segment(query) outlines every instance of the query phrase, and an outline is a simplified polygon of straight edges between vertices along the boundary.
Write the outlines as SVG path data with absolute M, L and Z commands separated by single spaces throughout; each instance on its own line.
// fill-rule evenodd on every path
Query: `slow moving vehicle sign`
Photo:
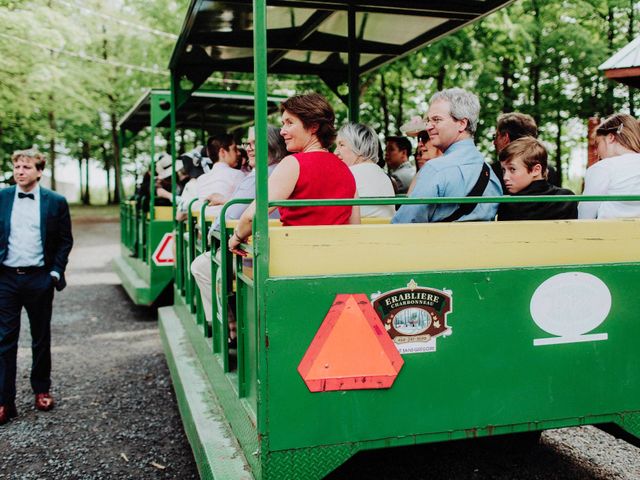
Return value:
M 153 262 L 158 266 L 174 266 L 174 237 L 173 233 L 165 233 L 158 245 L 152 256 Z

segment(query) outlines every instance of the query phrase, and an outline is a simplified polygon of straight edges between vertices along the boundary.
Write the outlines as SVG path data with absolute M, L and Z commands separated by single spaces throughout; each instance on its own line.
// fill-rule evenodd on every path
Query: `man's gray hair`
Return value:
M 345 140 L 350 146 L 354 153 L 365 160 L 377 163 L 378 159 L 379 145 L 379 140 L 374 130 L 370 127 L 363 124 L 350 122 L 341 127 L 338 132 L 338 136 Z
M 466 129 L 472 136 L 476 132 L 480 110 L 480 103 L 478 97 L 472 93 L 460 88 L 452 88 L 437 92 L 430 98 L 430 105 L 439 100 L 444 100 L 448 102 L 450 106 L 450 114 L 457 120 L 467 119 L 468 123 Z

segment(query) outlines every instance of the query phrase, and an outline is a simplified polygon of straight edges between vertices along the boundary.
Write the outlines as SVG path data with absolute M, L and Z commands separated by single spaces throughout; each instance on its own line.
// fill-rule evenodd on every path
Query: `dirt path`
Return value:
M 30 339 L 27 320 L 23 318 L 19 353 L 17 406 L 20 416 L 0 429 L 0 479 L 183 479 L 198 478 L 191 451 L 183 430 L 161 344 L 154 313 L 150 309 L 134 307 L 112 272 L 109 262 L 119 251 L 118 223 L 74 222 L 75 245 L 70 259 L 67 289 L 55 297 L 52 325 L 53 393 L 58 403 L 51 413 L 36 412 L 32 405 L 33 398 L 29 387 Z

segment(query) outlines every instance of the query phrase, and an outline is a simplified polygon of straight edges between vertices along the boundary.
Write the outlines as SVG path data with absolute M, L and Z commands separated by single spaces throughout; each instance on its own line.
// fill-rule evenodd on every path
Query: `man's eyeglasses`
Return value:
M 255 148 L 255 143 L 253 140 L 242 145 L 242 148 L 246 150 L 254 150 Z

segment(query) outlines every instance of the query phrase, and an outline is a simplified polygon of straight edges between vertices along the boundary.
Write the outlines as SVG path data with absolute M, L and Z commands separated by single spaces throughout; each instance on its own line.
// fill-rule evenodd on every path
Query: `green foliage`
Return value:
M 515 110 L 532 114 L 538 120 L 543 139 L 555 146 L 552 157 L 566 164 L 571 147 L 581 142 L 584 132 L 574 127 L 591 116 L 632 109 L 628 90 L 605 79 L 597 67 L 633 37 L 639 3 L 627 0 L 521 0 L 412 54 L 361 78 L 361 121 L 371 125 L 381 134 L 397 135 L 400 126 L 412 116 L 425 114 L 430 96 L 441 88 L 459 86 L 474 90 L 482 100 L 482 113 L 476 140 L 488 154 L 492 149 L 490 138 L 498 113 Z M 92 0 L 0 0 L 0 118 L 0 171 L 10 171 L 9 158 L 11 151 L 35 145 L 47 152 L 52 141 L 58 150 L 78 160 L 87 154 L 113 172 L 115 163 L 114 127 L 116 122 L 148 87 L 169 87 L 168 62 L 188 6 L 188 0 L 118 0 L 111 2 Z M 283 76 L 269 82 L 273 93 L 290 94 L 313 90 L 326 94 L 335 106 L 339 124 L 346 120 L 347 108 L 325 84 L 313 77 Z M 207 83 L 207 87 L 253 90 L 252 75 L 215 73 Z M 148 132 L 144 132 L 127 149 L 125 171 L 135 172 L 142 169 L 136 154 L 148 153 Z M 187 134 L 183 148 L 191 148 L 198 139 Z

